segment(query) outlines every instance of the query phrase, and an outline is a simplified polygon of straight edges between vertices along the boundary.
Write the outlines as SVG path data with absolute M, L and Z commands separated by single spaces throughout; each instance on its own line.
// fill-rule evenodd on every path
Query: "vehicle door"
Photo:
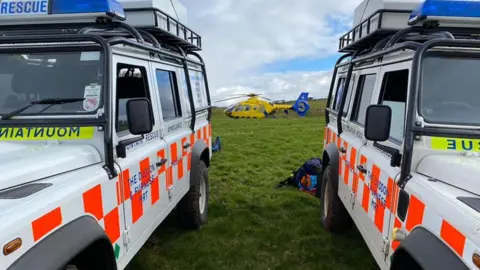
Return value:
M 125 214 L 126 244 L 127 250 L 133 246 L 150 227 L 158 215 L 159 200 L 161 192 L 160 183 L 164 179 L 159 179 L 157 167 L 158 163 L 158 152 L 165 151 L 167 145 L 161 138 L 163 134 L 161 128 L 162 122 L 158 112 L 154 112 L 154 123 L 152 132 L 145 135 L 143 139 L 126 147 L 126 154 L 123 158 L 117 150 L 116 162 L 122 170 L 120 177 L 121 195 L 119 199 L 123 205 Z M 137 137 L 129 133 L 126 109 L 127 101 L 134 98 L 146 98 L 151 101 L 153 108 L 158 106 L 152 86 L 152 80 L 148 74 L 148 61 L 115 55 L 112 68 L 113 76 L 116 80 L 114 84 L 116 100 L 115 109 L 116 118 L 115 127 L 117 142 Z
M 184 72 L 182 67 L 152 62 L 151 67 L 152 76 L 155 84 L 153 88 L 157 91 L 160 103 L 158 114 L 162 115 L 164 139 L 167 145 L 167 150 L 165 153 L 167 173 L 167 181 L 164 189 L 167 191 L 169 203 L 175 205 L 189 189 L 189 177 L 190 169 L 189 154 L 191 150 L 192 141 L 194 138 L 191 130 L 185 119 L 188 113 L 182 103 L 183 101 L 179 84 L 182 80 L 181 72 Z
M 364 237 L 369 248 L 376 256 L 375 249 L 377 244 L 383 242 L 372 238 L 372 231 L 374 230 L 375 210 L 371 204 L 370 187 L 370 179 L 367 169 L 367 157 L 365 149 L 369 146 L 364 137 L 364 130 L 366 110 L 368 106 L 375 102 L 374 100 L 380 84 L 378 79 L 379 77 L 380 68 L 376 67 L 377 68 L 363 69 L 357 73 L 357 81 L 355 94 L 352 99 L 352 110 L 349 117 L 350 121 L 350 128 L 354 132 L 350 157 L 354 154 L 357 156 L 351 160 L 355 161 L 355 165 L 349 164 L 353 171 L 351 181 L 351 191 L 353 195 L 348 204 L 358 227 Z
M 390 139 L 386 142 L 376 143 L 369 141 L 365 147 L 360 150 L 360 169 L 363 170 L 362 177 L 363 187 L 359 187 L 360 193 L 357 201 L 359 204 L 358 210 L 364 212 L 369 222 L 374 225 L 370 229 L 366 228 L 371 241 L 374 245 L 379 259 L 385 261 L 390 248 L 389 241 L 392 225 L 393 200 L 394 189 L 396 188 L 395 179 L 400 173 L 400 163 L 393 165 L 391 155 L 380 149 L 381 145 L 388 146 L 401 151 L 402 147 L 405 113 L 405 107 L 408 85 L 409 71 L 407 62 L 394 65 L 382 67 L 377 85 L 379 90 L 373 94 L 374 102 L 390 106 L 392 109 L 392 115 Z
M 353 202 L 358 180 L 358 174 L 356 168 L 359 150 L 364 144 L 361 132 L 357 125 L 351 123 L 349 120 L 353 107 L 355 94 L 358 90 L 356 85 L 363 84 L 363 80 L 358 83 L 357 77 L 366 78 L 356 71 L 352 74 L 348 89 L 343 89 L 343 95 L 346 95 L 345 104 L 342 114 L 342 132 L 337 140 L 337 146 L 339 150 L 339 188 L 338 193 L 340 198 L 343 202 L 350 214 L 353 214 L 351 206 Z

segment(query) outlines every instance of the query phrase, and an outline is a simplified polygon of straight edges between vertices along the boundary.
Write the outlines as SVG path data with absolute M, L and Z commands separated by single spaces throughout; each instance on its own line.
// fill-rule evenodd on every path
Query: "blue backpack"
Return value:
M 319 194 L 320 184 L 317 188 L 317 177 L 321 174 L 322 170 L 322 162 L 320 158 L 311 158 L 296 170 L 286 179 L 280 182 L 277 186 L 277 188 L 281 187 L 285 185 L 291 185 L 296 186 L 300 190 L 315 195 Z

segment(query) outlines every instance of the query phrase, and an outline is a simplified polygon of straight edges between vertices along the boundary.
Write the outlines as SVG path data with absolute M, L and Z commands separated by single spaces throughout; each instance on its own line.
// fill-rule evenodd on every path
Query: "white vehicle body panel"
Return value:
M 118 269 L 124 269 L 159 225 L 177 205 L 190 188 L 190 172 L 192 164 L 192 153 L 195 143 L 200 141 L 205 144 L 207 153 L 205 162 L 209 163 L 211 156 L 211 124 L 208 120 L 206 111 L 194 113 L 196 121 L 194 133 L 189 126 L 192 115 L 187 106 L 187 90 L 182 83 L 184 69 L 180 65 L 150 57 L 150 52 L 122 45 L 112 46 L 111 78 L 114 100 L 117 87 L 117 62 L 145 68 L 155 121 L 154 129 L 140 141 L 127 146 L 126 158 L 120 158 L 114 150 L 114 160 L 118 175 L 110 180 L 104 167 L 105 161 L 103 129 L 94 128 L 89 137 L 75 140 L 65 140 L 53 136 L 49 138 L 35 139 L 20 136 L 16 138 L 10 136 L 2 137 L 2 130 L 13 131 L 8 127 L 0 127 L 0 168 L 3 172 L 0 178 L 0 221 L 0 242 L 2 246 L 18 237 L 22 239 L 22 247 L 8 256 L 0 254 L 0 269 L 7 269 L 26 253 L 67 224 L 79 218 L 87 216 L 94 218 L 110 239 L 116 258 Z M 165 122 L 162 117 L 161 100 L 154 70 L 158 68 L 175 72 L 177 79 L 175 86 L 178 90 L 183 113 L 176 121 Z M 17 192 L 17 188 L 29 187 L 30 184 L 45 184 L 42 188 L 27 196 Z M 114 147 L 122 140 L 136 136 L 113 133 Z M 17 119 L 47 119 L 51 117 L 39 116 L 25 117 L 20 115 Z M 172 194 L 167 187 L 168 178 L 173 185 Z M 156 165 L 164 158 L 168 159 L 167 163 L 161 166 Z M 182 128 L 168 132 L 169 128 L 176 125 Z M 114 115 L 117 115 L 116 103 L 112 102 Z M 189 72 L 201 70 L 192 66 Z M 177 151 L 176 157 L 172 156 L 174 146 Z M 203 81 L 192 81 L 196 83 L 203 85 Z M 69 118 L 63 114 L 60 118 Z
M 436 236 L 455 253 L 460 257 L 469 269 L 479 269 L 472 263 L 472 255 L 480 250 L 480 237 L 479 233 L 480 213 L 457 198 L 464 197 L 480 199 L 480 191 L 477 181 L 480 168 L 480 156 L 473 151 L 461 150 L 434 149 L 431 137 L 425 136 L 419 137 L 415 142 L 411 177 L 404 190 L 410 195 L 410 203 L 405 219 L 401 220 L 398 215 L 397 210 L 400 189 L 397 185 L 400 177 L 400 167 L 391 167 L 390 156 L 365 139 L 363 126 L 351 121 L 355 93 L 358 89 L 359 77 L 363 74 L 376 74 L 375 88 L 370 104 L 377 104 L 381 91 L 384 74 L 388 72 L 406 69 L 411 70 L 413 52 L 404 51 L 384 56 L 382 61 L 354 68 L 349 88 L 352 92 L 351 97 L 347 96 L 342 124 L 343 131 L 340 137 L 337 136 L 337 113 L 330 113 L 329 120 L 325 129 L 324 150 L 331 143 L 339 150 L 340 158 L 339 162 L 338 195 L 353 220 L 375 260 L 381 269 L 390 269 L 390 258 L 394 253 L 400 242 L 392 239 L 392 231 L 398 227 L 408 233 L 418 227 L 424 228 Z M 337 92 L 339 80 L 346 77 L 347 66 L 339 68 L 333 90 Z M 403 141 L 391 140 L 381 143 L 397 149 L 403 154 Z M 366 173 L 361 173 L 358 167 L 366 163 Z M 344 154 L 342 147 L 346 150 Z

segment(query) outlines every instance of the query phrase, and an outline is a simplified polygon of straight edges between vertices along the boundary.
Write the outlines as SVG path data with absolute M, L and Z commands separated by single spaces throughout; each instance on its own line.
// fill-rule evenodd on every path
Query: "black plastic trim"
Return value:
M 52 185 L 51 183 L 29 183 L 31 184 L 27 184 L 13 188 L 0 192 L 0 199 L 19 199 L 27 197 L 48 187 Z
M 338 67 L 339 69 L 338 65 L 345 59 L 352 56 L 354 54 L 346 54 L 342 56 L 336 61 L 336 62 L 332 76 L 331 82 L 328 95 L 326 107 L 325 112 L 325 122 L 327 126 L 329 122 L 329 109 L 332 101 L 331 101 L 333 93 L 335 90 L 335 84 L 337 79 Z
M 404 269 L 402 263 L 402 254 L 408 253 L 419 265 L 424 270 L 452 269 L 459 270 L 465 270 L 469 269 L 461 259 L 441 240 L 423 227 L 417 227 L 409 234 L 405 240 L 403 240 L 393 255 L 392 260 L 392 269 Z
M 196 178 L 198 174 L 198 166 L 200 162 L 202 154 L 206 151 L 209 151 L 209 149 L 205 142 L 203 140 L 200 140 L 196 141 L 192 149 L 191 154 L 191 162 L 190 183 L 190 187 L 194 186 L 197 183 L 198 179 Z M 209 163 L 209 161 L 208 160 L 206 163 L 207 167 Z M 208 155 L 210 155 L 209 152 Z
M 480 213 L 480 198 L 474 197 L 457 197 L 457 199 L 471 208 L 476 211 Z

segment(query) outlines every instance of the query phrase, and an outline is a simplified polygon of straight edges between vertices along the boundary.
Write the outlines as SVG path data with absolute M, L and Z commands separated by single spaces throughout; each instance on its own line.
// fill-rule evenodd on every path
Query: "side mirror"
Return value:
M 391 123 L 392 115 L 392 111 L 390 107 L 385 105 L 370 105 L 367 109 L 366 114 L 364 134 L 365 138 L 370 141 L 379 142 L 387 141 L 390 136 Z
M 145 98 L 135 98 L 137 99 L 132 99 L 128 101 L 126 105 L 128 124 L 130 133 L 134 135 L 141 135 L 149 133 L 153 130 L 153 119 L 154 119 L 152 106 L 149 100 Z
M 137 142 L 143 140 L 143 135 L 152 132 L 153 128 L 154 121 L 153 110 L 152 106 L 149 100 L 145 98 L 135 98 L 127 101 L 126 108 L 128 123 L 129 130 L 131 134 L 136 135 L 142 135 L 140 136 L 123 140 L 119 142 L 116 148 L 117 152 L 117 156 L 120 158 L 126 158 L 126 147 L 129 145 Z

